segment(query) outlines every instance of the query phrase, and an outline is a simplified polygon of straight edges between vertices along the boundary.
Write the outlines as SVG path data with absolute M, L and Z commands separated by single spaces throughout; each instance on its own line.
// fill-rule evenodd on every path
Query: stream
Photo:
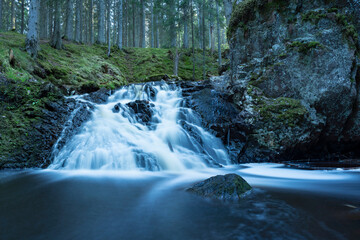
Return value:
M 94 105 L 92 119 L 82 125 L 81 131 L 65 141 L 65 145 L 59 147 L 55 144 L 53 152 L 53 163 L 45 170 L 24 170 L 2 171 L 0 175 L 0 239 L 193 239 L 360 239 L 360 169 L 306 170 L 291 168 L 287 165 L 273 163 L 232 165 L 226 149 L 222 142 L 202 127 L 201 117 L 189 107 L 186 99 L 182 98 L 181 89 L 175 85 L 163 83 L 126 86 L 113 94 L 105 104 L 94 104 L 85 95 L 72 98 Z M 195 183 L 216 175 L 236 172 L 253 186 L 253 190 L 237 202 L 226 202 L 201 198 L 184 191 Z

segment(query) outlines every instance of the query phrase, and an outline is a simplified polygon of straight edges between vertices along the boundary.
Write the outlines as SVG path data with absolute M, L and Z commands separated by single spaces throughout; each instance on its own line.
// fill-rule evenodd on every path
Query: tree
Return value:
M 188 18 L 189 6 L 189 2 L 188 0 L 184 0 L 184 15 L 183 19 L 184 29 L 183 46 L 185 48 L 189 48 L 188 31 Z
M 191 14 L 191 23 L 192 39 L 192 50 L 193 66 L 193 81 L 195 81 L 195 47 L 194 34 L 193 13 L 193 0 L 191 0 L 191 10 L 190 8 Z
M 224 0 L 224 6 L 226 21 L 227 25 L 229 25 L 230 20 L 232 12 L 233 2 L 235 0 Z
M 54 26 L 54 30 L 52 36 L 51 42 L 50 44 L 53 48 L 57 49 L 61 49 L 63 48 L 61 34 L 60 14 L 61 6 L 61 0 L 56 0 L 55 3 L 55 7 Z
M 140 0 L 141 2 L 141 13 L 140 20 L 141 18 L 140 27 L 140 47 L 145 48 L 146 44 L 145 39 L 145 19 L 146 21 L 145 16 L 145 0 Z
M 219 4 L 216 0 L 216 6 L 217 22 L 217 33 L 218 49 L 218 62 L 220 66 L 222 65 L 222 61 L 221 48 L 221 42 L 220 29 L 220 25 L 219 8 Z
M 2 25 L 3 19 L 2 11 L 3 9 L 3 0 L 0 0 L 0 31 L 4 30 L 3 29 L 3 23 Z
M 41 0 L 31 0 L 30 3 L 29 15 L 28 26 L 28 30 L 26 40 L 26 50 L 30 55 L 33 59 L 37 57 L 38 49 L 38 28 L 39 8 L 39 1 Z
M 80 42 L 82 42 L 82 10 L 83 0 L 76 0 L 76 9 L 75 26 L 75 41 L 79 43 Z
M 21 0 L 21 28 L 20 33 L 23 34 L 24 34 L 25 28 L 25 0 Z
M 117 44 L 119 49 L 122 49 L 123 47 L 123 1 L 121 0 L 119 0 L 118 7 L 118 40 Z
M 104 0 L 98 0 L 98 43 L 103 44 L 107 43 L 106 42 L 105 27 L 105 7 Z
M 74 4 L 73 0 L 67 0 L 66 9 L 66 23 L 65 34 L 65 38 L 69 40 L 73 40 L 73 32 L 74 14 L 73 10 L 74 6 Z
M 108 55 L 107 53 L 108 57 L 109 57 L 111 53 L 111 10 L 112 0 L 108 0 L 108 11 L 107 22 L 108 38 Z
M 15 6 L 15 0 L 11 0 L 11 30 L 15 30 L 16 28 L 16 21 Z
M 205 59 L 205 53 L 206 49 L 205 42 L 205 0 L 202 0 L 202 11 L 203 9 L 202 14 L 202 38 L 203 54 L 203 80 L 207 79 L 206 78 L 206 71 L 205 66 L 206 68 L 205 62 L 206 64 Z
M 154 0 L 151 0 L 151 4 L 150 2 L 151 6 L 151 36 L 150 47 L 152 48 L 156 47 L 155 46 L 154 40 L 155 42 L 154 35 Z
M 94 42 L 93 25 L 93 1 L 95 0 L 89 0 L 89 36 L 90 36 L 89 40 L 90 44 L 93 44 Z

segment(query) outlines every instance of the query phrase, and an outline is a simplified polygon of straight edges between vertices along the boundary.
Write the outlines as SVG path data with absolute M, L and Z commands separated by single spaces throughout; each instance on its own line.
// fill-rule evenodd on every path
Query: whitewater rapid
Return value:
M 126 86 L 115 92 L 104 105 L 92 103 L 95 107 L 91 120 L 85 123 L 80 132 L 69 140 L 62 149 L 56 151 L 53 163 L 49 169 L 96 169 L 119 170 L 143 170 L 158 171 L 162 170 L 181 171 L 187 169 L 200 169 L 229 164 L 230 161 L 226 150 L 222 142 L 202 127 L 200 116 L 189 107 L 186 101 L 182 96 L 181 88 L 175 85 L 162 82 Z M 83 96 L 77 96 L 78 101 L 85 101 Z M 144 107 L 145 104 L 148 109 L 136 109 Z M 151 113 L 150 117 L 143 113 Z

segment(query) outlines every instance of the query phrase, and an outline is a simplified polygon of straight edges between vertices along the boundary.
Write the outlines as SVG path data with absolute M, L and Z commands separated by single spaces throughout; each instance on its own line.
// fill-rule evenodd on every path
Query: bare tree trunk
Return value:
M 183 46 L 185 48 L 189 48 L 188 30 L 188 18 L 189 4 L 188 0 L 185 0 L 184 5 L 184 22 L 183 20 L 184 25 L 184 29 Z
M 198 29 L 199 27 L 198 35 L 199 47 L 200 49 L 204 48 L 202 46 L 202 23 L 201 25 L 202 18 L 201 5 L 199 2 L 198 9 Z
M 194 31 L 193 14 L 193 0 L 191 0 L 191 10 L 190 8 L 191 14 L 191 23 L 192 39 L 192 50 L 193 66 L 193 81 L 195 81 L 195 48 Z
M 203 25 L 202 32 L 202 37 L 203 53 L 203 80 L 207 79 L 206 78 L 206 70 L 205 66 L 206 68 L 205 55 L 206 48 L 205 43 L 205 0 L 202 0 L 202 27 Z
M 106 42 L 105 24 L 105 5 L 104 0 L 98 0 L 98 43 L 103 44 L 107 43 Z
M 28 25 L 28 30 L 26 40 L 26 50 L 30 55 L 33 59 L 37 57 L 38 47 L 38 28 L 39 8 L 40 6 L 39 1 L 41 0 L 33 0 L 31 1 L 30 2 L 29 16 Z
M 24 34 L 25 28 L 25 0 L 21 0 L 21 28 L 20 33 L 23 34 Z M 0 20 L 1 22 L 1 18 Z
M 145 25 L 145 19 L 146 21 L 145 12 L 145 0 L 141 0 L 141 19 L 140 28 L 141 26 L 140 33 L 141 34 L 140 41 L 140 46 L 141 48 L 145 48 L 146 47 L 145 32 L 146 34 Z
M 48 26 L 48 10 L 46 0 L 40 0 L 40 9 L 39 14 L 40 12 L 39 20 L 40 24 L 39 25 L 40 38 L 47 38 Z
M 66 17 L 66 25 L 65 34 L 65 38 L 69 40 L 73 40 L 73 23 L 74 21 L 73 16 L 74 12 L 73 14 L 74 3 L 73 0 L 67 0 L 66 11 L 67 12 Z
M 54 21 L 54 2 L 50 1 L 48 1 L 48 8 L 47 6 L 48 12 L 48 24 L 47 22 L 48 28 L 47 37 L 45 38 L 50 38 L 53 34 L 54 25 L 53 27 Z
M 56 49 L 62 49 L 63 45 L 62 44 L 61 32 L 60 17 L 61 5 L 61 1 L 55 1 L 55 11 L 54 26 L 54 30 L 51 41 L 51 46 Z
M 216 0 L 216 6 L 217 22 L 217 33 L 218 49 L 218 62 L 220 66 L 222 65 L 222 61 L 221 48 L 221 42 L 220 29 L 220 25 L 219 8 L 219 4 Z
M 158 23 L 158 16 L 155 16 L 155 20 L 156 32 L 156 48 L 160 48 L 160 33 Z
M 178 50 L 177 46 L 176 49 L 174 59 L 174 72 L 173 72 L 175 76 L 178 76 L 178 67 L 180 55 L 178 51 Z
M 135 0 L 132 0 L 132 24 L 133 30 L 132 28 L 133 32 L 133 47 L 136 47 L 136 43 L 135 38 L 136 33 L 135 18 Z
M 232 12 L 233 2 L 235 0 L 224 0 L 224 6 L 225 14 L 227 25 L 229 25 L 230 20 Z
M 15 0 L 11 0 L 11 30 L 15 30 L 16 28 L 16 23 L 15 8 Z
M 89 30 L 90 40 L 90 44 L 93 44 L 94 43 L 94 39 L 93 22 L 93 1 L 95 0 L 89 0 Z
M 3 29 L 3 16 L 2 12 L 3 8 L 3 0 L 0 0 L 0 31 L 4 30 Z
M 119 0 L 118 9 L 118 44 L 117 44 L 119 49 L 122 49 L 123 47 L 123 4 L 122 0 Z
M 170 6 L 171 16 L 170 15 L 171 20 L 170 27 L 170 31 L 171 47 L 176 47 L 176 25 L 175 21 L 176 13 L 176 7 L 175 0 L 171 0 L 170 2 Z
M 108 0 L 108 14 L 107 18 L 108 17 L 107 21 L 108 27 L 107 25 L 108 33 L 108 55 L 107 53 L 108 57 L 109 57 L 111 53 L 111 12 L 112 0 Z
M 151 48 L 154 48 L 155 44 L 154 33 L 154 0 L 151 0 L 151 42 L 150 46 L 151 44 Z

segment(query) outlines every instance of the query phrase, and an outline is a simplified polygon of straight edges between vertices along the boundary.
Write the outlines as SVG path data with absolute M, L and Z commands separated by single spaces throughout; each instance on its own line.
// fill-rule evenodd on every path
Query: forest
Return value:
M 0 0 L 0 239 L 60 239 L 140 239 L 173 240 L 264 239 L 350 239 L 359 240 L 360 195 L 360 0 L 42 0 Z

